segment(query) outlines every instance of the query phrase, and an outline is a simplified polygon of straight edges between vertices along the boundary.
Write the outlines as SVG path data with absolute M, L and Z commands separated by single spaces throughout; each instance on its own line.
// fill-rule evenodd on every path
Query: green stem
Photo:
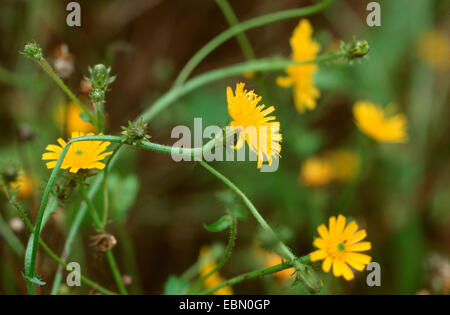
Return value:
M 184 83 L 191 73 L 199 63 L 213 51 L 223 43 L 229 39 L 247 30 L 285 19 L 294 18 L 313 14 L 319 12 L 327 7 L 333 0 L 324 0 L 317 4 L 302 8 L 298 8 L 294 9 L 277 12 L 261 16 L 255 18 L 244 22 L 232 27 L 218 35 L 199 50 L 197 52 L 188 62 L 182 70 L 175 81 L 175 87 L 179 87 Z
M 264 230 L 268 232 L 274 239 L 278 240 L 281 252 L 283 256 L 287 259 L 291 260 L 295 260 L 295 256 L 289 248 L 280 240 L 276 234 L 261 215 L 256 208 L 243 192 L 227 178 L 223 175 L 213 168 L 208 164 L 202 161 L 199 161 L 199 164 L 219 179 L 240 197 L 249 209 L 252 214 Z
M 236 38 L 243 54 L 247 61 L 251 61 L 256 59 L 256 57 L 249 40 L 244 31 L 240 33 L 236 34 Z M 216 0 L 216 2 L 231 27 L 237 26 L 240 22 L 228 1 L 229 0 Z M 271 103 L 268 94 L 264 78 L 262 77 L 261 73 L 255 73 L 255 79 L 256 83 L 261 94 L 265 100 L 266 104 Z
M 105 294 L 110 295 L 115 295 L 115 293 L 99 285 L 88 278 L 80 274 L 80 278 L 82 282 L 95 289 Z M 60 265 L 65 268 L 67 268 L 67 264 L 55 254 L 41 238 L 39 238 L 39 243 L 49 256 L 54 260 Z M 30 221 L 21 206 L 21 205 L 16 202 L 12 202 L 13 206 L 18 210 L 19 214 L 25 223 L 30 232 L 30 233 L 34 233 L 34 229 Z
M 210 71 L 200 75 L 188 81 L 183 85 L 179 87 L 175 87 L 170 90 L 160 98 L 140 116 L 146 121 L 149 121 L 161 111 L 184 95 L 202 86 L 215 81 L 229 77 L 239 75 L 246 71 L 268 72 L 272 71 L 283 70 L 290 66 L 303 65 L 315 63 L 329 62 L 340 58 L 344 56 L 344 52 L 337 52 L 323 55 L 311 60 L 299 62 L 291 60 L 275 58 L 268 58 L 242 63 Z
M 89 211 L 96 227 L 100 232 L 104 231 L 102 224 L 102 222 L 92 201 L 89 197 L 87 193 L 85 188 L 85 184 L 81 181 L 79 183 L 81 195 L 86 203 Z M 120 293 L 125 295 L 128 294 L 126 289 L 121 275 L 119 271 L 114 257 L 110 249 L 105 253 L 112 272 Z
M 296 263 L 301 264 L 306 264 L 310 262 L 309 255 L 304 256 L 299 258 L 291 261 L 282 262 L 282 263 L 271 267 L 265 268 L 250 272 L 246 273 L 240 275 L 223 282 L 215 287 L 204 291 L 199 293 L 201 295 L 206 295 L 211 294 L 223 287 L 228 286 L 232 286 L 243 281 L 262 277 L 268 275 L 273 274 L 286 269 L 290 268 L 295 267 Z
M 223 267 L 230 257 L 235 243 L 236 236 L 237 230 L 237 226 L 236 217 L 229 213 L 229 214 L 232 218 L 232 220 L 230 228 L 230 234 L 226 250 L 223 256 L 217 265 L 212 270 L 202 277 L 195 282 L 189 290 L 190 293 L 195 292 L 197 289 L 199 287 L 212 275 L 217 272 Z
M 67 95 L 67 96 L 83 110 L 92 122 L 96 121 L 92 113 L 87 108 L 73 93 L 65 84 L 53 70 L 52 68 L 44 58 L 42 58 L 36 62 L 38 62 L 38 63 L 48 74 L 58 85 Z
M 216 0 L 217 5 L 218 5 L 230 26 L 234 27 L 240 23 L 231 6 L 227 0 Z M 235 35 L 236 38 L 244 56 L 248 60 L 255 60 L 255 54 L 249 41 L 243 30 Z
M 71 225 L 68 235 L 65 242 L 61 258 L 65 261 L 70 254 L 72 249 L 72 244 L 77 234 L 83 220 L 87 211 L 87 204 L 83 203 L 77 213 L 75 218 Z M 102 177 L 105 174 L 103 173 L 96 177 L 94 182 L 90 186 L 88 197 L 91 199 L 96 195 L 101 185 L 102 181 Z M 56 294 L 58 292 L 60 284 L 62 280 L 62 275 L 63 269 L 59 267 L 53 283 L 52 294 Z M 114 164 L 117 159 L 117 155 L 113 153 L 108 159 L 105 166 L 105 171 L 110 168 Z
M 116 146 L 112 152 L 111 156 L 106 163 L 104 168 L 102 185 L 103 191 L 103 210 L 102 225 L 104 229 L 106 225 L 109 209 L 109 196 L 107 184 L 107 178 L 109 170 L 109 165 L 113 156 L 115 156 L 118 151 L 119 151 L 123 144 L 124 143 L 121 143 Z

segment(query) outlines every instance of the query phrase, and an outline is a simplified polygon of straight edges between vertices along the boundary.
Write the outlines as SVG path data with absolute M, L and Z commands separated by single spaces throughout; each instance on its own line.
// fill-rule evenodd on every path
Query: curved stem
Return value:
M 235 242 L 237 230 L 237 222 L 236 217 L 229 213 L 232 219 L 230 229 L 230 234 L 226 250 L 223 256 L 217 265 L 212 270 L 202 277 L 195 282 L 189 290 L 188 292 L 195 292 L 197 288 L 201 286 L 209 277 L 220 270 L 225 264 L 228 260 L 231 255 Z
M 244 31 L 235 35 L 242 52 L 247 61 L 255 60 L 256 56 L 249 40 Z M 229 0 L 216 0 L 216 2 L 231 27 L 237 26 L 240 22 L 228 1 Z M 258 88 L 266 103 L 271 103 L 264 78 L 260 73 L 255 73 L 254 78 Z
M 246 30 L 258 27 L 267 24 L 286 19 L 299 17 L 314 14 L 326 8 L 333 0 L 324 0 L 317 4 L 306 7 L 277 12 L 257 17 L 234 26 L 223 32 L 217 36 L 200 49 L 187 63 L 180 73 L 175 81 L 175 87 L 179 87 L 184 83 L 191 73 L 199 63 L 213 51 L 223 43 L 237 34 L 241 33 Z
M 137 119 L 142 117 L 144 121 L 149 121 L 154 118 L 157 114 L 179 98 L 196 89 L 211 82 L 233 76 L 240 75 L 246 71 L 267 72 L 279 70 L 283 70 L 290 66 L 303 65 L 317 63 L 327 62 L 341 58 L 345 55 L 343 52 L 337 52 L 323 55 L 311 60 L 299 62 L 287 59 L 269 58 L 246 62 L 210 71 L 194 78 L 188 81 L 182 86 L 173 88 L 166 93 L 160 98 Z
M 204 291 L 198 294 L 203 295 L 211 294 L 223 287 L 228 286 L 232 286 L 243 281 L 257 278 L 276 273 L 283 270 L 294 267 L 296 263 L 305 264 L 309 263 L 309 254 L 299 258 L 295 260 L 283 262 L 280 264 L 271 267 L 265 268 L 250 272 L 246 273 L 240 275 L 223 282 L 215 287 Z
M 73 221 L 66 239 L 61 257 L 64 262 L 67 258 L 70 255 L 74 239 L 77 234 L 83 220 L 87 211 L 87 204 L 83 203 L 77 213 Z M 101 185 L 104 174 L 105 173 L 100 174 L 91 185 L 87 196 L 91 199 L 96 195 Z M 53 283 L 51 294 L 57 294 L 60 284 L 62 280 L 62 275 L 63 269 L 59 267 Z M 105 171 L 113 166 L 118 157 L 113 153 L 108 159 L 105 166 Z
M 203 161 L 199 161 L 199 164 L 203 166 L 207 170 L 219 179 L 240 197 L 246 205 L 252 214 L 265 231 L 266 231 L 279 242 L 280 249 L 283 255 L 287 259 L 291 260 L 295 260 L 295 256 L 289 248 L 280 240 L 276 234 L 261 215 L 256 208 L 243 192 L 227 178 L 209 165 Z
M 80 191 L 84 200 L 86 203 L 91 214 L 93 220 L 97 229 L 102 232 L 104 231 L 100 218 L 91 199 L 89 197 L 87 193 L 85 188 L 85 184 L 81 181 L 79 181 Z M 107 250 L 105 254 L 106 256 L 112 272 L 120 293 L 123 294 L 128 294 L 126 289 L 121 275 L 119 271 L 114 257 L 111 250 Z
M 122 147 L 123 143 L 121 143 L 116 146 L 112 152 L 111 156 L 106 163 L 104 168 L 102 185 L 103 191 L 103 210 L 102 225 L 104 229 L 106 224 L 107 223 L 107 219 L 109 210 L 109 196 L 107 184 L 107 178 L 109 170 L 109 165 L 112 159 L 120 149 Z
M 99 285 L 93 281 L 81 274 L 80 275 L 81 281 L 102 293 L 109 295 L 115 295 L 115 293 Z M 52 259 L 56 261 L 61 267 L 67 268 L 67 264 L 55 254 L 41 238 L 39 238 L 39 243 L 42 247 Z M 30 221 L 19 203 L 15 202 L 12 202 L 13 206 L 15 207 L 28 229 L 29 229 L 30 233 L 34 233 L 34 229 Z
M 70 99 L 74 102 L 84 111 L 91 121 L 95 123 L 95 119 L 91 111 L 89 111 L 85 105 L 81 102 L 79 98 L 77 98 L 74 94 L 65 84 L 53 70 L 52 68 L 44 58 L 42 58 L 38 63 L 60 87 L 67 95 Z

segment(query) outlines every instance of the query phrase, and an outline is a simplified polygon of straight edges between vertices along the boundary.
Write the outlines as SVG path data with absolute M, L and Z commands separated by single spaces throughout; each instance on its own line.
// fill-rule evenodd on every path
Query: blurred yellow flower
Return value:
M 228 110 L 229 114 L 233 120 L 230 124 L 233 130 L 235 129 L 239 130 L 238 140 L 235 149 L 240 149 L 246 140 L 250 149 L 257 154 L 258 160 L 257 167 L 260 168 L 264 160 L 265 156 L 270 164 L 272 163 L 272 158 L 278 158 L 280 155 L 282 135 L 280 133 L 280 123 L 275 121 L 275 116 L 265 117 L 276 109 L 272 106 L 264 110 L 265 104 L 258 105 L 262 98 L 252 91 L 244 90 L 245 83 L 237 83 L 235 91 L 235 95 L 230 87 L 227 88 L 227 94 Z
M 108 155 L 112 154 L 112 152 L 104 152 L 111 142 L 93 141 L 80 141 L 72 143 L 67 153 L 61 166 L 62 169 L 66 169 L 70 168 L 70 173 L 77 173 L 79 169 L 103 169 L 106 165 L 101 161 Z M 62 138 L 58 138 L 58 142 L 60 146 L 50 144 L 46 148 L 47 152 L 42 155 L 42 160 L 52 160 L 46 163 L 48 169 L 54 168 L 61 153 L 66 144 L 66 143 Z M 84 132 L 72 132 L 72 138 L 84 136 Z M 92 135 L 92 132 L 85 135 Z
M 341 182 L 346 182 L 355 179 L 359 172 L 360 162 L 359 156 L 356 152 L 349 150 L 342 149 L 338 149 L 330 152 L 326 156 L 326 158 L 329 162 L 333 170 L 334 180 Z
M 331 182 L 334 178 L 334 173 L 332 165 L 326 159 L 315 157 L 309 158 L 302 164 L 300 174 L 300 178 L 307 186 L 314 187 L 318 187 L 323 186 Z
M 281 77 L 277 78 L 277 84 L 283 87 L 288 87 L 293 85 L 294 101 L 299 112 L 304 112 L 305 109 L 312 110 L 316 107 L 316 99 L 320 97 L 320 91 L 315 87 L 314 76 L 317 70 L 317 64 L 306 64 L 308 65 L 291 66 L 286 69 L 287 77 Z M 307 19 L 302 19 L 296 27 L 290 40 L 290 44 L 292 49 L 292 59 L 295 61 L 306 61 L 314 59 L 317 55 L 321 48 L 320 44 L 312 38 L 313 28 Z
M 35 180 L 30 176 L 25 174 L 23 175 L 19 175 L 15 181 L 10 183 L 10 188 L 15 190 L 19 190 L 17 197 L 26 199 L 32 196 L 35 188 Z
M 66 131 L 67 136 L 70 136 L 74 132 L 83 132 L 85 133 L 96 132 L 96 126 L 92 124 L 81 119 L 80 116 L 84 111 L 75 103 L 71 101 L 67 104 L 67 108 L 63 105 L 59 105 L 57 109 L 57 121 L 62 128 L 64 127 Z
M 265 264 L 266 267 L 271 267 L 279 264 L 282 262 L 282 258 L 278 254 L 271 252 L 263 251 L 262 250 Z M 295 268 L 290 268 L 279 271 L 273 275 L 278 278 L 280 281 L 284 282 L 292 278 L 294 273 L 295 273 Z
M 417 48 L 418 52 L 418 56 L 425 62 L 433 67 L 438 69 L 445 70 L 450 68 L 450 41 L 448 35 L 438 31 L 434 30 L 429 30 L 421 35 L 419 39 Z
M 245 71 L 243 74 L 244 77 L 247 78 L 254 78 L 256 73 L 253 71 Z
M 361 101 L 354 103 L 353 112 L 358 128 L 370 137 L 381 142 L 391 142 L 402 143 L 407 142 L 408 136 L 406 131 L 407 127 L 407 120 L 404 114 L 399 114 L 388 116 L 388 110 L 383 108 L 368 101 Z
M 349 266 L 359 271 L 364 270 L 366 265 L 370 263 L 371 257 L 365 254 L 358 253 L 360 252 L 370 250 L 371 246 L 371 242 L 361 242 L 366 236 L 366 230 L 357 231 L 359 226 L 353 221 L 346 226 L 346 218 L 340 214 L 337 219 L 333 215 L 329 220 L 329 229 L 323 224 L 317 228 L 320 237 L 314 239 L 313 245 L 319 249 L 310 254 L 310 258 L 312 262 L 320 260 L 324 260 L 322 266 L 323 272 L 329 272 L 333 266 L 333 276 L 338 277 L 342 276 L 347 280 L 353 279 L 354 275 Z
M 204 277 L 210 272 L 217 266 L 215 262 L 211 259 L 211 251 L 209 247 L 205 246 L 200 249 L 200 257 L 202 260 L 202 264 L 200 270 L 200 277 Z M 220 276 L 218 272 L 216 272 L 211 275 L 204 281 L 203 286 L 207 289 L 211 289 L 222 283 L 226 280 Z M 224 286 L 214 292 L 214 295 L 232 295 L 234 290 L 229 286 Z

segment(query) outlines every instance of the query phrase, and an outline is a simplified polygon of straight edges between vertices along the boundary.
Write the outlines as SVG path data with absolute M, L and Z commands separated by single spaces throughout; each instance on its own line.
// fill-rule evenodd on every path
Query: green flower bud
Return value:
M 27 43 L 24 47 L 23 52 L 26 56 L 37 61 L 41 61 L 43 59 L 42 50 L 37 43 Z
M 128 121 L 128 127 L 124 127 L 124 126 L 121 127 L 123 130 L 122 134 L 126 140 L 132 143 L 133 144 L 137 144 L 147 140 L 151 137 L 147 134 L 148 123 L 145 123 L 142 118 L 135 122 Z

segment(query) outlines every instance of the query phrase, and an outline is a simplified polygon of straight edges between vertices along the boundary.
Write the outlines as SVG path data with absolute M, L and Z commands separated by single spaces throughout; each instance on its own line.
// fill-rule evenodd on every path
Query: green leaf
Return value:
M 228 211 L 234 216 L 238 219 L 240 219 L 244 220 L 247 218 L 248 214 L 247 210 L 240 205 L 238 204 L 234 204 L 234 205 L 229 207 Z
M 82 120 L 89 123 L 94 124 L 94 123 L 91 119 L 86 112 L 82 112 L 79 116 L 81 120 Z
M 230 215 L 225 215 L 223 216 L 215 222 L 209 225 L 202 224 L 207 231 L 212 232 L 218 232 L 222 231 L 226 229 L 231 225 L 232 221 L 232 219 Z
M 189 286 L 189 283 L 173 275 L 171 275 L 166 282 L 164 288 L 164 294 L 167 295 L 180 295 L 185 293 Z
M 23 275 L 24 279 L 28 282 L 30 282 L 36 285 L 42 286 L 46 284 L 44 281 L 40 280 L 37 276 L 29 277 L 24 274 Z

